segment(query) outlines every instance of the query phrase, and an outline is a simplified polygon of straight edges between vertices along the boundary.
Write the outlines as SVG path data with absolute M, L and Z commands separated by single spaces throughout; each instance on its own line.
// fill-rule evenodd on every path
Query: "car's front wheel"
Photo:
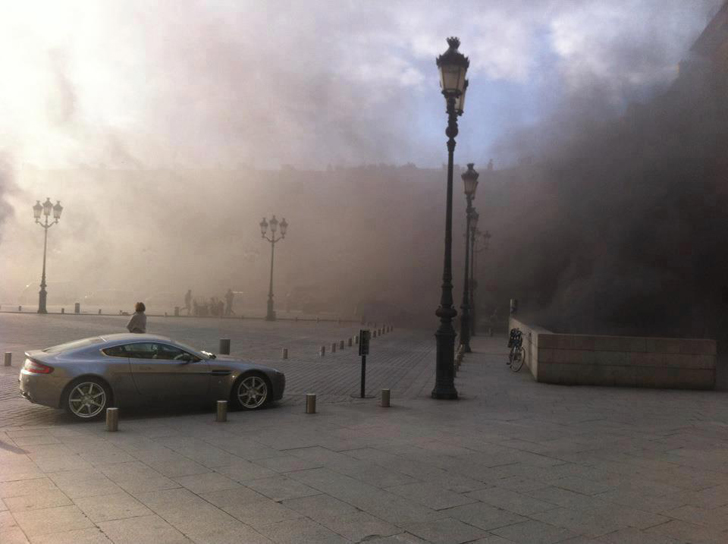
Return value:
M 64 398 L 64 408 L 71 415 L 80 420 L 88 421 L 102 417 L 106 408 L 110 405 L 111 399 L 111 392 L 108 386 L 102 380 L 95 378 L 90 377 L 78 379 L 69 386 Z
M 236 405 L 240 408 L 248 410 L 256 409 L 261 407 L 267 402 L 270 392 L 270 388 L 267 382 L 262 376 L 255 374 L 248 374 L 243 376 L 236 382 L 233 392 L 233 399 Z

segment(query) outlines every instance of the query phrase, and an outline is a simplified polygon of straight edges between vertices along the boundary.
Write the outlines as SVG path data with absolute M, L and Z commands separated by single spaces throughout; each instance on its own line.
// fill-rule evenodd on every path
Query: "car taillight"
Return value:
M 53 372 L 53 367 L 48 366 L 27 357 L 24 364 L 24 370 L 30 373 L 43 374 L 49 374 Z

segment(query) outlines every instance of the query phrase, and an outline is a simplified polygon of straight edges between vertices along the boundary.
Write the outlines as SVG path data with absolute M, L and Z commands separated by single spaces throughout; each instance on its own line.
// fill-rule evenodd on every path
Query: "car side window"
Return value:
M 106 356 L 115 357 L 124 357 L 122 358 L 130 357 L 126 351 L 126 346 L 116 346 L 104 349 L 102 351 Z
M 136 343 L 123 346 L 129 358 L 144 359 L 157 359 L 157 344 L 149 343 Z

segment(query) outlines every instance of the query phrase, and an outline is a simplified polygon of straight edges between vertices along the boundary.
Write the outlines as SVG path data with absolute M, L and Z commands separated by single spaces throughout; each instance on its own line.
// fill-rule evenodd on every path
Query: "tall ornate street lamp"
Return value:
M 39 305 L 37 314 L 47 314 L 46 301 L 47 301 L 46 280 L 46 262 L 48 229 L 59 222 L 63 209 L 59 200 L 54 206 L 49 197 L 41 206 L 39 200 L 33 208 L 35 223 L 44 229 L 44 246 L 42 275 L 39 294 Z M 54 221 L 49 224 L 49 218 L 52 212 Z M 44 222 L 40 222 L 42 214 L 44 217 Z
M 276 314 L 274 310 L 273 297 L 273 280 L 274 258 L 274 249 L 277 242 L 285 238 L 288 225 L 285 218 L 279 223 L 275 216 L 268 222 L 264 217 L 260 224 L 262 237 L 271 243 L 271 258 L 270 281 L 267 308 L 266 321 L 276 321 Z M 267 230 L 270 225 L 271 234 L 270 239 L 266 234 Z M 276 233 L 280 225 L 280 236 L 276 238 Z
M 471 327 L 470 318 L 471 296 L 470 297 L 471 269 L 470 261 L 471 249 L 471 220 L 475 212 L 472 206 L 472 201 L 475 195 L 477 189 L 479 173 L 474 170 L 474 163 L 468 163 L 466 172 L 462 174 L 467 205 L 466 209 L 465 252 L 463 295 L 461 307 L 462 311 L 461 320 L 461 345 L 464 353 L 471 353 L 470 340 Z
M 463 113 L 467 85 L 466 74 L 469 64 L 468 58 L 458 51 L 460 43 L 458 38 L 452 37 L 447 39 L 449 49 L 435 60 L 439 70 L 442 93 L 446 101 L 446 111 L 448 118 L 448 125 L 446 130 L 448 155 L 446 202 L 445 248 L 442 289 L 440 305 L 435 314 L 440 318 L 440 325 L 436 332 L 436 381 L 431 396 L 436 399 L 458 399 L 458 394 L 454 384 L 454 347 L 456 334 L 452 322 L 458 313 L 453 306 L 452 287 L 452 223 L 453 159 L 458 131 L 457 117 Z

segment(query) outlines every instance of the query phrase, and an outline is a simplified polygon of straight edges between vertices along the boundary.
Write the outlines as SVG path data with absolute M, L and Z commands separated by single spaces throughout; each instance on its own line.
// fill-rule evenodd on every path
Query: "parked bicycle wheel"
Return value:
M 522 368 L 525 358 L 525 349 L 521 346 L 515 347 L 511 350 L 510 358 L 510 367 L 513 372 L 518 372 Z

